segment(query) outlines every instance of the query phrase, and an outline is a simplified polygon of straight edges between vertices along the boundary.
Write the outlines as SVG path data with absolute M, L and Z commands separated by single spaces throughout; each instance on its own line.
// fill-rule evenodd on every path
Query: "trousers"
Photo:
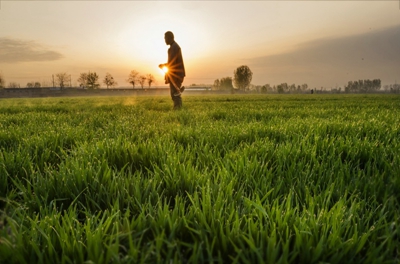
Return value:
M 174 94 L 178 92 L 181 86 L 182 82 L 181 80 L 175 80 L 172 82 L 171 80 L 170 85 L 170 94 L 174 104 L 174 110 L 179 109 L 182 107 L 182 101 L 181 94 L 174 96 Z

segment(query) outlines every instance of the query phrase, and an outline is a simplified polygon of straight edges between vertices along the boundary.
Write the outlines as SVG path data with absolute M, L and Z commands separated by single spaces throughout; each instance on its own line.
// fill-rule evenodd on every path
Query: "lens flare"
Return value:
M 162 69 L 163 72 L 166 73 L 168 72 L 168 68 L 165 66 L 163 66 Z

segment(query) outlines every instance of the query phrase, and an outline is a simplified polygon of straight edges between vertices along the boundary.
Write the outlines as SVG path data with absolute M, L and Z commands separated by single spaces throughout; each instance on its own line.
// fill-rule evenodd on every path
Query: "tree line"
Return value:
M 384 85 L 383 89 L 384 87 L 384 91 L 390 91 L 392 93 L 400 93 L 400 84 L 394 83 L 396 84 Z
M 247 65 L 244 65 L 240 66 L 234 70 L 234 78 L 230 77 L 226 77 L 219 79 L 214 80 L 213 89 L 218 90 L 229 90 L 233 91 L 235 89 L 233 85 L 239 90 L 245 91 L 249 90 L 253 74 L 249 67 Z
M 349 81 L 347 86 L 345 86 L 345 92 L 372 92 L 380 90 L 381 86 L 381 80 L 379 79 L 375 79 L 371 80 L 367 79 L 365 80 L 353 81 Z
M 243 65 L 234 70 L 234 77 L 225 77 L 215 80 L 212 86 L 212 90 L 223 90 L 232 91 L 236 90 L 247 91 L 253 90 L 259 93 L 301 93 L 310 92 L 309 88 L 306 83 L 300 85 L 284 83 L 271 86 L 270 84 L 260 85 L 251 85 L 253 73 L 247 65 Z M 364 93 L 379 91 L 382 87 L 380 79 L 372 79 L 374 80 L 364 79 L 366 80 L 350 81 L 344 87 L 344 92 L 349 93 L 359 92 Z M 155 77 L 151 74 L 144 75 L 132 69 L 126 80 L 134 89 L 137 84 L 143 89 L 146 84 L 149 88 L 155 81 Z M 96 89 L 100 88 L 99 77 L 96 72 L 80 73 L 78 80 L 80 88 Z M 52 75 L 52 83 L 50 86 L 63 88 L 66 87 L 72 87 L 71 80 L 71 75 L 64 72 Z M 114 87 L 118 84 L 110 73 L 107 73 L 103 80 L 103 84 L 105 84 L 107 88 Z M 20 88 L 19 84 L 11 81 L 7 86 L 4 78 L 0 73 L 0 88 Z M 400 93 L 400 84 L 390 84 L 383 87 L 383 91 L 394 93 Z M 43 86 L 40 82 L 28 82 L 26 85 L 27 88 L 39 88 Z M 341 88 L 331 90 L 331 92 L 341 92 Z M 311 92 L 317 92 L 315 87 Z
M 245 91 L 254 90 L 260 93 L 268 93 L 272 92 L 283 93 L 287 93 L 304 92 L 308 90 L 308 84 L 296 85 L 295 84 L 289 85 L 287 83 L 283 83 L 278 85 L 271 86 L 270 84 L 260 85 L 252 85 L 251 82 L 253 74 L 250 68 L 246 65 L 242 65 L 234 70 L 234 77 L 224 77 L 220 79 L 216 79 L 212 87 L 215 90 L 229 90 L 234 91 L 235 86 L 237 90 Z
M 60 87 L 61 89 L 67 87 L 72 87 L 72 80 L 71 75 L 64 72 L 61 73 L 53 74 L 50 84 L 48 82 L 44 84 L 36 81 L 28 82 L 25 87 L 28 88 L 40 88 L 45 86 Z M 140 85 L 143 90 L 146 84 L 150 89 L 153 83 L 155 83 L 155 77 L 151 74 L 143 75 L 133 69 L 129 74 L 126 82 L 130 84 L 134 89 L 136 85 Z M 89 72 L 80 73 L 77 80 L 79 87 L 83 88 L 92 89 L 96 89 L 100 88 L 99 77 L 97 73 L 89 71 Z M 110 73 L 106 73 L 106 74 L 102 82 L 107 88 L 114 87 L 118 84 L 114 78 Z M 0 88 L 22 88 L 19 84 L 15 82 L 11 82 L 7 85 L 4 77 L 0 73 Z
M 224 77 L 220 79 L 216 79 L 211 89 L 218 90 L 227 90 L 234 91 L 235 89 L 245 91 L 253 90 L 259 93 L 302 93 L 327 92 L 322 86 L 320 91 L 315 88 L 310 90 L 307 83 L 299 85 L 293 84 L 283 83 L 271 86 L 270 84 L 260 85 L 252 85 L 251 82 L 253 74 L 249 67 L 247 65 L 243 65 L 234 70 L 234 77 Z M 349 93 L 359 92 L 364 93 L 380 91 L 381 87 L 381 79 L 372 79 L 374 80 L 364 79 L 366 80 L 350 81 L 344 87 L 344 92 Z M 400 93 L 400 85 L 396 84 L 392 84 L 390 85 L 385 85 L 383 90 L 395 93 Z M 331 93 L 340 93 L 342 88 L 331 89 Z

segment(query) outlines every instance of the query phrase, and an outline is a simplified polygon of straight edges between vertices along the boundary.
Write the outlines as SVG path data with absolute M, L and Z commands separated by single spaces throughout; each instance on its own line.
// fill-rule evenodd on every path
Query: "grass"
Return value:
M 400 97 L 385 95 L 280 95 L 258 96 L 230 95 L 226 96 L 185 96 L 183 111 L 171 111 L 172 103 L 168 97 L 102 97 L 78 98 L 2 99 L 0 106 L 0 263 L 281 263 L 400 263 Z

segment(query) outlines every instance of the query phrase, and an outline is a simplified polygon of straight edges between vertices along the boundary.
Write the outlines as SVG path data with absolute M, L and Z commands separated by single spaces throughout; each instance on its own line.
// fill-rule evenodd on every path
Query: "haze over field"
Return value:
M 253 84 L 308 83 L 310 87 L 328 87 L 342 86 L 351 80 L 380 78 L 383 84 L 400 82 L 400 7 L 397 1 L 206 1 L 47 1 L 1 1 L 0 18 L 0 72 L 8 82 L 17 82 L 23 87 L 30 81 L 49 81 L 53 73 L 66 72 L 71 75 L 73 85 L 81 72 L 96 71 L 102 80 L 107 72 L 111 73 L 118 82 L 118 86 L 129 86 L 126 80 L 130 71 L 135 70 L 143 74 L 153 73 L 157 80 L 156 85 L 163 85 L 162 76 L 157 65 L 166 61 L 168 48 L 163 41 L 164 32 L 171 29 L 175 34 L 176 40 L 182 48 L 187 74 L 184 84 L 201 83 L 212 84 L 215 79 L 233 75 L 233 70 L 243 64 L 248 65 L 253 72 Z

